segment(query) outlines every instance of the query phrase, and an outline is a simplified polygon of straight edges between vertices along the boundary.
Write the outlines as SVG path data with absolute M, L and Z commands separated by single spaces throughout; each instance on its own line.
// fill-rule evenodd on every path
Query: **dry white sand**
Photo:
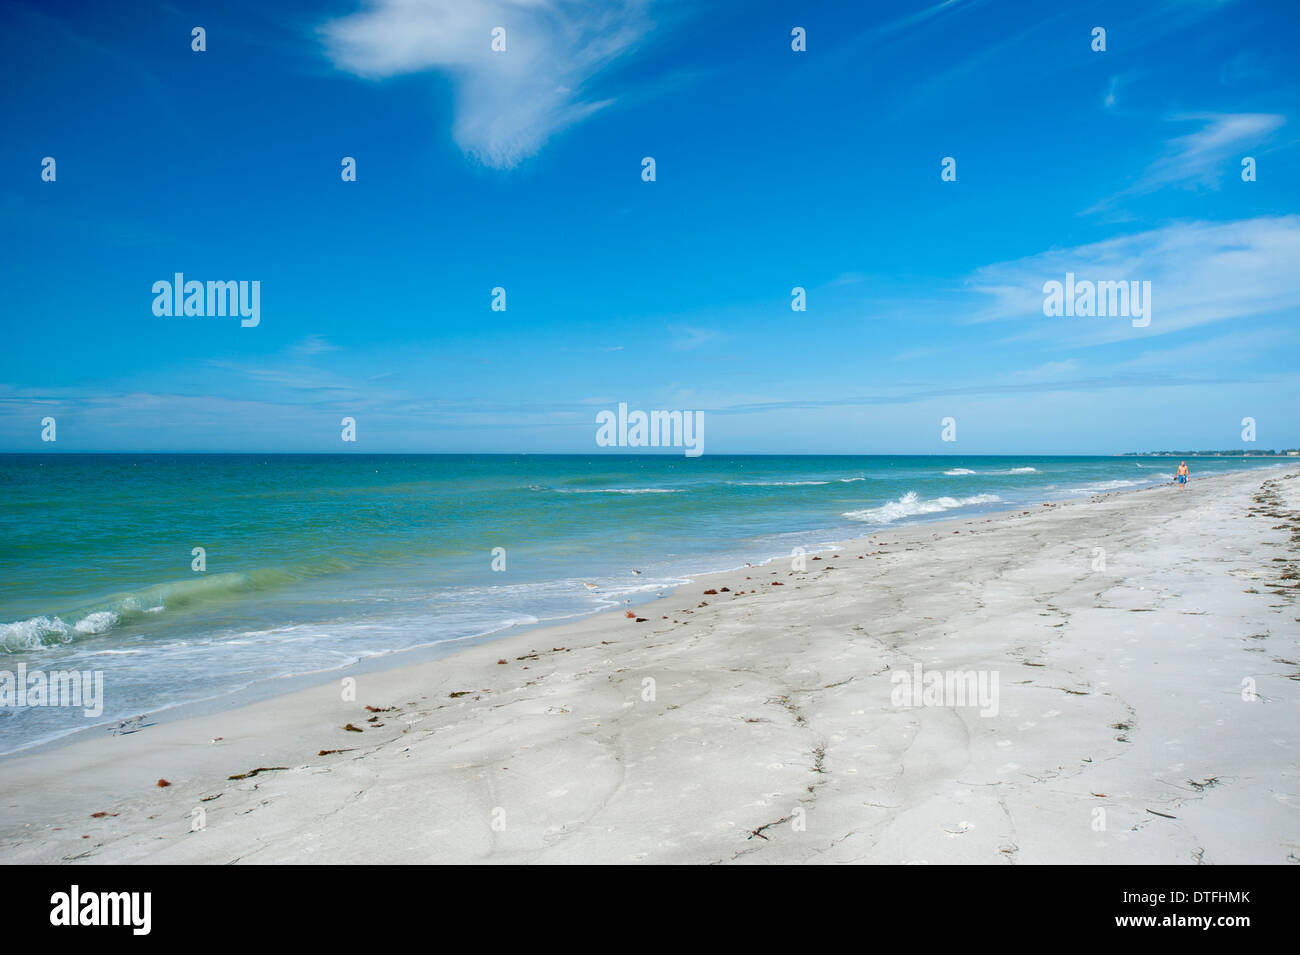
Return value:
M 614 613 L 473 647 L 447 660 L 358 675 L 355 701 L 343 701 L 340 682 L 119 737 L 106 734 L 0 762 L 0 855 L 10 863 L 565 862 L 1293 863 L 1300 861 L 1300 479 L 1272 471 L 1198 479 L 1182 491 L 1166 486 L 1063 505 L 882 532 L 793 572 L 790 561 L 700 579 L 637 611 L 644 623 Z M 927 671 L 977 671 L 998 676 L 998 713 L 983 717 L 978 706 L 895 706 L 890 675 L 919 664 Z

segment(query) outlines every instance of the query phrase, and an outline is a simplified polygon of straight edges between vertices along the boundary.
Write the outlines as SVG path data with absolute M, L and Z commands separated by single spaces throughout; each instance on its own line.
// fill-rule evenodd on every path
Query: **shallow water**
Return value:
M 686 576 L 823 547 L 877 528 L 1167 482 L 1178 462 L 1169 458 L 982 456 L 383 455 L 44 455 L 0 455 L 0 669 L 102 671 L 106 693 L 100 723 L 225 693 L 271 678 L 339 667 L 364 658 L 589 613 L 652 597 Z M 0 752 L 87 727 L 80 708 L 0 706 Z M 1281 464 L 1276 458 L 1189 458 L 1193 476 Z M 204 548 L 205 570 L 194 571 L 194 548 Z

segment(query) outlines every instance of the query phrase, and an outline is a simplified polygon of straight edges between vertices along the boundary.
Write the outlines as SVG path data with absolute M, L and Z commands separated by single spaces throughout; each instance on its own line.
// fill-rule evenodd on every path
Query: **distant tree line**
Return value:
M 1182 456 L 1186 457 L 1207 456 L 1289 456 L 1300 455 L 1300 449 L 1294 448 L 1277 450 L 1271 449 L 1248 449 L 1210 450 L 1170 450 L 1139 452 L 1123 452 L 1124 456 Z

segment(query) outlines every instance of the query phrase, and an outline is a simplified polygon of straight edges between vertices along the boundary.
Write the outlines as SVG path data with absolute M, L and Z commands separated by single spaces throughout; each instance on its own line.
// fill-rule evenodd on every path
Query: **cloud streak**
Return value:
M 573 0 L 485 0 L 479 4 L 457 0 L 374 0 L 364 11 L 325 23 L 319 30 L 329 59 L 340 69 L 371 80 L 408 74 L 439 73 L 452 77 L 455 88 L 455 110 L 451 130 L 454 141 L 468 156 L 490 168 L 509 169 L 538 152 L 552 135 L 584 119 L 612 101 L 586 99 L 581 89 L 596 73 L 637 44 L 652 29 L 647 14 L 649 0 L 612 0 L 596 4 Z M 493 29 L 504 28 L 505 51 L 492 50 Z
M 974 321 L 1025 320 L 1025 337 L 1053 338 L 1065 344 L 1084 345 L 1130 340 L 1136 334 L 1157 335 L 1229 320 L 1250 320 L 1297 307 L 1300 302 L 1300 274 L 1293 263 L 1300 260 L 1300 216 L 1293 215 L 1214 223 L 1200 222 L 1176 223 L 1162 228 L 1067 249 L 1055 249 L 1018 260 L 981 267 L 970 276 L 970 287 L 990 297 L 987 307 L 975 314 Z M 1125 318 L 1046 318 L 1043 313 L 1043 283 L 1062 279 L 1066 272 L 1073 272 L 1080 281 L 1150 281 L 1152 285 L 1153 318 L 1149 327 L 1135 330 Z
M 1152 193 L 1168 186 L 1217 188 L 1226 172 L 1239 171 L 1237 163 L 1245 150 L 1262 145 L 1272 133 L 1285 123 L 1285 115 L 1252 113 L 1248 114 L 1190 114 L 1171 117 L 1173 121 L 1191 121 L 1203 124 L 1194 132 L 1168 140 L 1163 154 L 1148 166 L 1133 185 L 1093 205 L 1083 214 L 1091 214 L 1109 211 L 1122 199 Z

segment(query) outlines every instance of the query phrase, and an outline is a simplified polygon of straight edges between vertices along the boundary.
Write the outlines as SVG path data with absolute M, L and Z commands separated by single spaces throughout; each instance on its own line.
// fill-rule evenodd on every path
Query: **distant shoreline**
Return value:
M 1273 450 L 1256 452 L 1252 451 L 1189 451 L 1125 452 L 1117 456 L 1128 457 L 1183 457 L 1244 458 L 1263 457 L 1288 458 L 1300 457 L 1300 450 L 1285 449 L 1280 451 Z

